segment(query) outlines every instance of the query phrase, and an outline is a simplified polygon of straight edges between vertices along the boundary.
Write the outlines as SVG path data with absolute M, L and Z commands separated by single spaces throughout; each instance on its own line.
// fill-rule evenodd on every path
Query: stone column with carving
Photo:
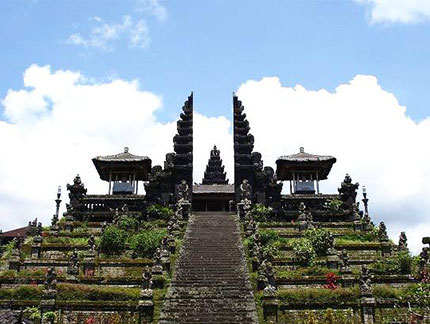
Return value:
M 372 276 L 369 269 L 366 265 L 362 265 L 360 278 L 359 280 L 360 298 L 361 312 L 361 316 L 363 324 L 375 324 L 375 311 L 376 301 L 373 296 L 372 287 Z
M 153 284 L 151 270 L 147 266 L 142 275 L 142 283 L 140 295 L 140 298 L 138 302 L 138 309 L 139 315 L 138 324 L 148 323 L 152 323 L 154 314 L 153 291 Z
M 42 324 L 52 324 L 53 320 L 46 317 L 45 315 L 46 313 L 55 311 L 56 306 L 57 288 L 57 277 L 56 272 L 54 267 L 50 267 L 45 276 L 44 288 L 41 301 L 40 302 L 40 307 L 42 318 Z
M 19 236 L 14 238 L 13 243 L 14 241 L 14 246 L 12 250 L 11 256 L 10 256 L 8 261 L 9 265 L 9 270 L 14 270 L 18 271 L 20 270 L 21 262 L 20 258 L 21 254 L 21 246 L 23 242 L 23 238 Z

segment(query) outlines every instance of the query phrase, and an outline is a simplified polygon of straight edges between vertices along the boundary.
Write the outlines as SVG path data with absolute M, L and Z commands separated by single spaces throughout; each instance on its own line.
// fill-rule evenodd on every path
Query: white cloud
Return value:
M 415 23 L 430 19 L 430 1 L 426 0 L 353 0 L 356 2 L 361 3 L 369 7 L 369 18 L 372 23 L 381 23 L 385 22 L 394 23 Z
M 334 166 L 328 180 L 321 182 L 322 188 L 326 193 L 336 192 L 346 173 L 350 173 L 353 179 L 368 187 L 371 215 L 375 222 L 385 221 L 392 238 L 397 242 L 400 229 L 406 231 L 412 248 L 416 253 L 421 245 L 420 241 L 423 234 L 430 235 L 430 149 L 427 142 L 430 135 L 430 119 L 416 123 L 407 116 L 405 107 L 400 105 L 393 94 L 386 92 L 379 86 L 375 77 L 359 75 L 346 84 L 339 85 L 333 93 L 324 90 L 310 91 L 299 85 L 294 87 L 282 86 L 277 77 L 265 78 L 259 81 L 249 81 L 241 85 L 238 91 L 239 98 L 243 101 L 255 141 L 255 149 L 261 152 L 266 165 L 275 166 L 275 161 L 280 155 L 297 153 L 301 145 L 310 153 L 334 155 L 338 161 Z
M 65 185 L 71 183 L 76 173 L 80 174 L 90 193 L 103 193 L 107 191 L 107 184 L 99 179 L 91 160 L 95 156 L 121 152 L 125 146 L 129 146 L 131 153 L 150 156 L 154 164 L 163 164 L 166 153 L 174 151 L 172 139 L 176 131 L 176 122 L 164 123 L 159 122 L 154 114 L 162 108 L 162 98 L 150 92 L 141 90 L 137 81 L 126 81 L 118 79 L 103 83 L 88 83 L 82 74 L 69 71 L 52 71 L 49 66 L 41 66 L 33 65 L 24 72 L 24 88 L 19 90 L 9 90 L 2 102 L 5 109 L 4 120 L 0 122 L 0 151 L 2 156 L 0 164 L 0 226 L 3 230 L 26 225 L 28 220 L 38 217 L 45 224 L 49 224 L 54 210 L 54 200 L 57 186 L 61 184 L 64 190 L 63 201 L 68 201 Z M 209 155 L 210 147 L 218 140 L 229 143 L 229 132 L 230 122 L 225 118 L 208 118 L 196 113 L 196 157 L 200 165 L 196 169 L 196 173 L 202 174 Z M 181 104 L 177 108 L 179 117 Z
M 310 153 L 335 155 L 338 159 L 328 180 L 321 183 L 322 191 L 328 193 L 335 192 L 348 171 L 356 182 L 367 185 L 370 199 L 370 212 L 375 222 L 386 221 L 391 237 L 396 240 L 401 229 L 407 231 L 411 248 L 417 253 L 422 235 L 430 234 L 430 150 L 427 143 L 430 133 L 430 118 L 417 123 L 406 116 L 406 109 L 398 103 L 394 95 L 383 90 L 373 76 L 357 76 L 348 83 L 339 85 L 333 93 L 325 90 L 310 91 L 299 85 L 293 87 L 283 86 L 277 78 L 265 78 L 259 81 L 249 81 L 241 85 L 237 93 L 244 104 L 256 142 L 255 149 L 263 154 L 265 165 L 274 167 L 276 158 L 281 155 L 296 153 L 301 145 Z M 151 156 L 154 165 L 163 163 L 165 154 L 173 150 L 172 138 L 176 131 L 176 122 L 160 123 L 154 113 L 162 108 L 162 97 L 140 89 L 139 82 L 116 79 L 105 82 L 88 81 L 81 73 L 61 70 L 53 71 L 47 66 L 33 65 L 24 72 L 24 88 L 9 91 L 3 100 L 5 121 L 0 121 L 0 145 L 0 227 L 4 230 L 24 225 L 29 220 L 38 216 L 47 225 L 53 212 L 56 187 L 71 182 L 76 173 L 80 173 L 90 193 L 104 193 L 107 189 L 106 183 L 99 179 L 90 159 L 95 156 L 120 152 L 124 146 L 129 146 L 132 153 Z M 232 144 L 229 119 L 225 117 L 209 118 L 198 112 L 199 107 L 195 107 L 194 133 L 195 137 L 194 182 L 200 182 L 213 144 L 219 146 L 229 178 L 233 181 Z M 68 201 L 66 192 L 62 199 Z
M 110 51 L 114 50 L 114 43 L 125 37 L 129 39 L 130 46 L 135 47 L 146 48 L 150 42 L 150 37 L 148 29 L 144 20 L 139 20 L 135 23 L 130 15 L 125 15 L 120 23 L 106 23 L 99 17 L 94 17 L 90 20 L 96 24 L 92 28 L 89 36 L 85 37 L 78 33 L 71 34 L 65 42 L 72 45 L 83 46 L 89 48 L 98 48 L 106 51 Z
M 137 11 L 140 12 L 148 12 L 157 18 L 160 22 L 164 22 L 167 18 L 168 14 L 166 8 L 160 4 L 159 0 L 137 0 Z

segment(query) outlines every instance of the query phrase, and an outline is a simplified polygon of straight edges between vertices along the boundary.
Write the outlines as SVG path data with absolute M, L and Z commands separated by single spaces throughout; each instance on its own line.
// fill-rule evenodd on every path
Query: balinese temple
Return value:
M 327 179 L 333 165 L 336 161 L 336 158 L 329 156 L 324 156 L 307 153 L 305 152 L 303 147 L 300 147 L 299 153 L 291 155 L 279 157 L 276 162 L 277 166 L 277 180 L 282 181 L 290 181 L 290 194 L 320 194 L 319 185 L 319 181 Z
M 254 151 L 254 139 L 242 102 L 233 94 L 233 133 L 234 165 L 234 183 L 229 184 L 219 149 L 213 146 L 201 183 L 193 183 L 193 96 L 192 92 L 183 105 L 177 124 L 177 132 L 173 139 L 172 152 L 166 154 L 163 165 L 153 165 L 149 157 L 132 154 L 127 147 L 121 153 L 95 157 L 92 161 L 101 180 L 106 182 L 106 192 L 90 194 L 79 174 L 67 185 L 68 197 L 64 214 L 60 216 L 61 190 L 57 190 L 56 208 L 50 224 L 43 224 L 36 219 L 24 227 L 0 233 L 0 324 L 105 324 L 109 323 L 136 324 L 232 323 L 261 324 L 345 323 L 352 324 L 430 324 L 428 308 L 421 313 L 419 301 L 409 300 L 412 291 L 423 288 L 430 294 L 430 236 L 422 240 L 424 247 L 416 263 L 409 253 L 406 234 L 402 231 L 398 245 L 389 239 L 384 222 L 375 227 L 369 214 L 367 190 L 362 190 L 364 211 L 360 210 L 357 197 L 359 185 L 347 174 L 335 193 L 321 193 L 320 181 L 326 180 L 336 162 L 336 157 L 306 153 L 303 146 L 298 153 L 279 157 L 276 162 L 276 173 L 271 166 L 264 166 L 261 153 Z M 281 194 L 283 182 L 289 182 L 289 193 Z
M 220 153 L 215 144 L 210 154 L 210 158 L 207 165 L 206 170 L 204 173 L 204 177 L 202 180 L 202 184 L 206 185 L 221 184 L 228 184 L 229 179 L 226 179 L 226 172 L 224 172 L 224 166 L 220 157 Z

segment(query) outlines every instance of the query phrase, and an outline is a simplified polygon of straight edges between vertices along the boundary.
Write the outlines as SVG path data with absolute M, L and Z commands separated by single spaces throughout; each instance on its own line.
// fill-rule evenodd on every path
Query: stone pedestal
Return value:
M 34 258 L 40 258 L 41 256 L 41 243 L 36 243 L 31 246 L 31 257 Z
M 67 231 L 73 232 L 73 222 L 71 221 L 66 221 L 64 226 L 64 230 Z
M 265 276 L 263 275 L 259 275 L 257 278 L 257 290 L 263 290 L 265 288 L 266 284 L 267 281 Z
M 83 267 L 84 275 L 87 276 L 94 276 L 95 274 L 95 257 L 96 253 L 93 251 L 89 251 L 84 257 L 83 263 Z
M 300 231 L 304 231 L 308 229 L 308 225 L 306 221 L 300 221 L 298 224 L 298 230 Z
M 138 324 L 152 323 L 154 315 L 153 291 L 152 289 L 151 289 L 143 289 L 142 291 L 141 289 L 140 299 L 137 307 L 139 314 Z
M 187 220 L 188 220 L 189 216 L 191 212 L 191 203 L 187 201 L 183 201 L 185 202 L 179 202 L 178 204 L 181 208 L 182 206 L 182 219 Z
M 13 270 L 18 271 L 20 270 L 21 261 L 19 256 L 11 256 L 9 259 L 9 270 Z
M 269 324 L 270 323 L 277 323 L 278 321 L 278 314 L 279 302 L 276 298 L 276 297 L 270 294 L 264 294 L 263 299 L 263 314 L 265 322 Z
M 52 324 L 53 320 L 48 319 L 44 317 L 44 314 L 48 312 L 55 311 L 56 303 L 56 297 L 57 293 L 56 290 L 52 289 L 47 289 L 49 290 L 44 290 L 43 293 L 42 298 L 40 302 L 40 308 L 42 319 L 41 324 Z
M 342 274 L 342 287 L 353 287 L 355 283 L 355 278 L 353 274 L 352 276 L 352 271 L 351 271 L 348 273 L 341 272 Z
M 328 255 L 327 260 L 327 267 L 330 269 L 337 269 L 339 268 L 340 260 L 339 256 L 335 255 Z
M 387 241 L 383 241 L 385 242 L 381 242 L 381 253 L 383 257 L 387 256 L 391 256 L 392 254 L 392 245 Z
M 244 203 L 242 202 L 238 202 L 236 206 L 237 210 L 237 214 L 240 219 L 243 219 L 245 215 L 244 208 Z
M 375 321 L 375 307 L 376 303 L 375 298 L 371 297 L 362 297 L 360 303 L 361 307 L 361 311 L 362 323 L 365 324 L 373 324 Z
M 364 229 L 364 225 L 361 221 L 357 220 L 353 222 L 353 227 L 354 231 L 363 231 Z
M 50 230 L 52 234 L 54 237 L 58 237 L 59 235 L 59 233 L 60 229 L 58 225 L 52 225 L 50 228 Z

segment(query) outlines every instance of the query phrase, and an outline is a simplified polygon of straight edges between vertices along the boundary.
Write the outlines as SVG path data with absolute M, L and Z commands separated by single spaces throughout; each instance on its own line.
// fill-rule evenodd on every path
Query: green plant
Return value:
M 314 249 L 316 254 L 320 256 L 326 254 L 330 246 L 330 233 L 328 230 L 319 228 L 314 228 L 316 229 L 310 229 L 305 231 L 304 236 L 307 240 L 309 240 L 312 245 Z
M 162 206 L 158 204 L 155 204 L 148 207 L 147 210 L 148 217 L 151 219 L 169 219 L 172 215 L 173 217 L 174 212 L 171 208 Z
M 133 235 L 130 239 L 129 244 L 132 251 L 134 257 L 151 257 L 157 248 L 160 247 L 162 238 L 166 235 L 166 230 L 142 230 L 139 234 Z
M 313 312 L 309 312 L 307 320 L 307 324 L 318 324 L 318 322 L 316 318 L 314 313 Z
M 382 259 L 374 263 L 372 267 L 375 273 L 386 274 L 386 273 L 391 274 L 411 274 L 412 270 L 413 262 L 413 258 L 410 253 L 411 252 L 407 251 L 402 251 L 391 257 Z
M 128 231 L 133 231 L 137 230 L 138 226 L 139 226 L 139 222 L 136 218 L 129 216 L 124 215 L 120 217 L 117 223 L 117 226 L 121 229 Z
M 272 211 L 272 208 L 264 206 L 263 204 L 258 204 L 258 203 L 254 205 L 251 211 L 252 214 L 254 219 L 257 221 L 263 221 L 267 220 L 270 215 Z
M 324 320 L 324 324 L 334 324 L 335 321 L 333 309 L 329 308 L 327 308 L 325 313 Z
M 341 200 L 334 198 L 336 199 L 330 199 L 325 202 L 323 208 L 331 212 L 339 212 L 343 203 Z
M 265 230 L 259 229 L 259 233 L 261 242 L 263 245 L 270 244 L 271 244 L 279 240 L 279 235 L 276 231 L 272 230 Z
M 12 253 L 13 249 L 14 249 L 15 243 L 14 241 L 11 241 L 5 245 L 5 249 L 4 249 L 5 251 L 2 258 L 5 259 L 9 258 Z
M 297 240 L 293 246 L 293 251 L 295 256 L 295 260 L 299 265 L 306 266 L 312 265 L 316 255 L 315 251 L 311 243 L 308 239 L 302 238 L 304 239 Z
M 62 300 L 82 300 L 99 301 L 104 300 L 117 301 L 138 300 L 140 291 L 139 288 L 108 287 L 100 286 L 94 286 L 78 284 L 69 284 L 63 283 L 58 285 L 58 292 L 57 299 Z
M 115 226 L 111 225 L 106 228 L 100 239 L 100 250 L 107 254 L 118 254 L 124 251 L 126 247 L 127 232 Z
M 0 299 L 5 300 L 36 300 L 41 298 L 42 292 L 41 288 L 37 287 L 38 286 L 26 285 L 22 285 L 20 286 L 12 289 L 8 288 L 0 288 Z
M 36 307 L 28 307 L 24 310 L 24 314 L 28 319 L 33 320 L 40 320 L 41 318 L 40 310 Z
M 51 311 L 50 311 L 48 312 L 47 312 L 43 314 L 43 318 L 51 321 L 55 320 L 56 316 L 55 312 Z

